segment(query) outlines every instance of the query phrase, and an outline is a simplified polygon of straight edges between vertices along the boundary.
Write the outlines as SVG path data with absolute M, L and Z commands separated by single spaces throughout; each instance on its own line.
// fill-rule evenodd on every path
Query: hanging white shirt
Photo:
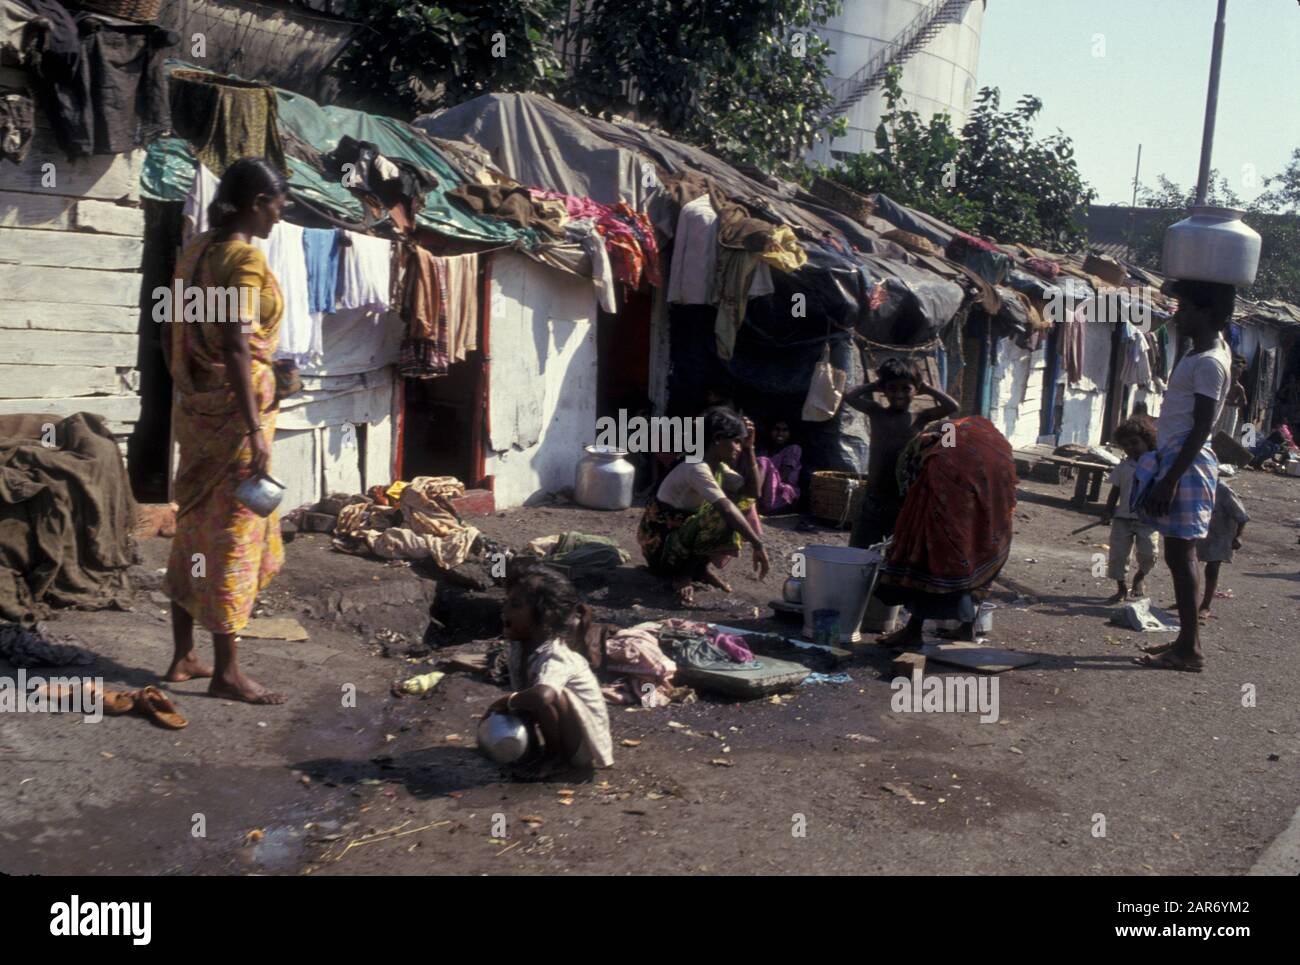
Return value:
M 219 180 L 207 167 L 200 163 L 196 165 L 196 175 L 184 203 L 182 211 L 182 238 L 185 243 L 194 235 L 208 230 L 208 207 L 214 199 L 219 185 Z
M 280 336 L 275 358 L 293 358 L 301 364 L 311 356 L 314 342 L 318 353 L 320 343 L 319 332 L 313 322 L 308 300 L 308 279 L 302 227 L 282 221 L 276 224 L 267 239 L 254 237 L 251 242 L 266 255 L 268 265 L 278 282 L 285 305 L 280 327 Z
M 346 235 L 347 244 L 342 249 L 342 275 L 339 296 L 340 309 L 373 308 L 382 312 L 389 308 L 392 241 L 348 231 Z

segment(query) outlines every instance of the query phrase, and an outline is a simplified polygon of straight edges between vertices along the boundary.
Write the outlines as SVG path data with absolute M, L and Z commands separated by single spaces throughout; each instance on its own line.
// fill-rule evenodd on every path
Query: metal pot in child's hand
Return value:
M 267 517 L 278 507 L 286 490 L 285 485 L 268 474 L 255 475 L 250 476 L 240 483 L 235 492 L 235 496 L 238 501 L 262 517 Z

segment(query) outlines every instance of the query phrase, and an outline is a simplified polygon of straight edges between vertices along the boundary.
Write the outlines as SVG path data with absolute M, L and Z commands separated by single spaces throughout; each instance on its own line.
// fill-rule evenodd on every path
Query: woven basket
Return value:
M 822 201 L 829 207 L 864 225 L 875 212 L 875 206 L 871 199 L 832 180 L 819 176 L 814 179 L 810 193 Z
M 810 490 L 810 510 L 813 516 L 841 528 L 851 527 L 859 512 L 865 495 L 866 475 L 835 471 L 817 471 L 812 474 Z
M 156 21 L 160 13 L 164 0 L 76 0 L 75 5 L 83 9 L 97 12 L 119 18 L 148 23 Z

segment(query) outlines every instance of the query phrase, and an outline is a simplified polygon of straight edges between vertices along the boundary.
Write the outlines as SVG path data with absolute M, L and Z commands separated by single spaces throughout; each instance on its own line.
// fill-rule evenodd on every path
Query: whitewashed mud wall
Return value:
M 504 252 L 493 257 L 489 311 L 491 364 L 486 472 L 494 477 L 495 502 L 498 509 L 522 505 L 530 496 L 574 486 L 575 465 L 595 436 L 597 373 L 596 330 L 596 298 L 589 280 L 542 266 L 520 255 Z
M 68 161 L 58 148 L 42 114 L 38 114 L 34 141 L 22 166 L 0 161 L 0 414 L 45 413 L 60 417 L 83 411 L 101 415 L 120 438 L 129 434 L 140 413 L 137 361 L 143 225 L 138 183 L 143 151 Z M 4 68 L 8 81 L 23 76 Z

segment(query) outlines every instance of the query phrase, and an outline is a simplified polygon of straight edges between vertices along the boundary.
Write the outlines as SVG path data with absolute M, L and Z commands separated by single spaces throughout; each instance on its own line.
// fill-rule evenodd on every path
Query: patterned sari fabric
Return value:
M 651 495 L 638 528 L 637 539 L 652 573 L 669 576 L 690 573 L 707 561 L 721 566 L 739 553 L 743 545 L 742 535 L 730 529 L 726 519 L 716 507 L 707 503 L 694 510 L 677 509 Z M 757 529 L 756 501 L 751 496 L 732 501 Z
M 185 319 L 178 305 L 162 341 L 176 391 L 172 426 L 181 451 L 173 495 L 180 509 L 163 591 L 213 634 L 233 634 L 245 628 L 257 595 L 284 563 L 278 515 L 261 518 L 235 499 L 235 489 L 250 473 L 252 451 L 233 388 L 227 375 L 218 323 Z M 185 285 L 205 290 L 218 287 L 257 291 L 259 302 L 241 300 L 241 319 L 255 313 L 257 321 L 245 325 L 252 358 L 251 379 L 267 444 L 274 438 L 276 381 L 272 363 L 285 301 L 261 251 L 243 242 L 213 243 L 209 232 L 196 236 L 179 258 L 176 276 Z
M 967 593 L 989 585 L 1009 558 L 1017 477 L 1010 444 L 991 422 L 979 416 L 953 420 L 955 445 L 945 446 L 943 434 L 923 433 L 900 456 L 899 475 L 906 485 L 905 499 L 896 524 L 893 543 L 880 574 L 881 584 L 934 594 Z

